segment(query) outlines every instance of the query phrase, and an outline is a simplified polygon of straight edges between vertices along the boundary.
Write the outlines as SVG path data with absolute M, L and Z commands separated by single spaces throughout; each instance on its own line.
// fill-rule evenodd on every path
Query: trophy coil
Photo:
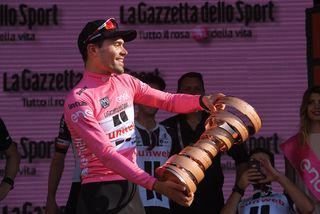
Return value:
M 256 133 L 260 130 L 262 122 L 259 116 L 254 108 L 246 102 L 238 98 L 230 96 L 225 96 L 214 105 L 221 106 L 222 104 L 225 108 L 217 108 L 218 110 L 211 113 L 205 123 L 205 130 L 198 140 L 194 145 L 185 147 L 184 149 L 177 154 L 170 157 L 165 164 L 156 169 L 156 174 L 160 180 L 170 180 L 175 182 L 184 184 L 187 188 L 186 192 L 195 192 L 198 185 L 204 177 L 205 170 L 211 165 L 215 156 L 221 151 L 227 151 L 235 144 L 243 143 L 252 135 Z

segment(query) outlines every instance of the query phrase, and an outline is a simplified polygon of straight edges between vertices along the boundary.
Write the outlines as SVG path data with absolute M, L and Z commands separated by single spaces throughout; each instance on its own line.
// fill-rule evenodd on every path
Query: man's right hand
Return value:
M 166 196 L 170 199 L 179 204 L 183 206 L 189 207 L 192 203 L 194 198 L 194 194 L 192 193 L 190 193 L 186 194 L 186 186 L 182 184 L 179 184 L 169 180 L 165 181 L 161 181 L 157 180 L 154 185 L 154 190 L 159 193 Z
M 258 181 L 262 179 L 263 179 L 263 175 L 257 169 L 249 168 L 241 174 L 239 181 L 238 180 L 237 184 L 241 189 L 245 190 L 248 186 L 250 184 L 258 184 Z

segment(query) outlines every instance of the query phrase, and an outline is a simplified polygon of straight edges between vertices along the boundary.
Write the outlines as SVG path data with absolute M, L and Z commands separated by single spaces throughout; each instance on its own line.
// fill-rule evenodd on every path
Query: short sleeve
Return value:
M 0 151 L 4 151 L 9 148 L 9 147 L 13 142 L 13 141 L 2 119 L 0 117 Z
M 64 119 L 64 115 L 63 114 L 60 120 L 58 136 L 55 140 L 55 151 L 61 153 L 66 154 L 71 143 L 72 143 L 71 136 L 70 132 L 66 124 Z

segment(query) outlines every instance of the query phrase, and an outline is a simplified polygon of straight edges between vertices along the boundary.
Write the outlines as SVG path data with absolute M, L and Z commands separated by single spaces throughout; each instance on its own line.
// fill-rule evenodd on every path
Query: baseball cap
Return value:
M 95 42 L 104 39 L 109 39 L 117 37 L 121 37 L 126 43 L 135 39 L 138 33 L 134 30 L 120 30 L 118 26 L 118 24 L 114 18 L 110 18 L 106 20 L 97 20 L 88 22 L 82 30 L 79 35 L 78 40 L 78 47 L 82 55 L 86 50 L 87 44 Z

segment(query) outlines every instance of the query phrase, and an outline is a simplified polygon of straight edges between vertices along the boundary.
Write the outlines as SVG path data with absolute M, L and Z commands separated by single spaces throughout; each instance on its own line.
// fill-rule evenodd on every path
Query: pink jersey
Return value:
M 166 93 L 156 90 L 150 87 L 139 80 L 127 74 L 117 75 L 118 74 L 103 75 L 85 71 L 83 78 L 72 90 L 66 97 L 64 108 L 65 120 L 69 129 L 80 159 L 81 177 L 82 183 L 86 183 L 127 179 L 148 189 L 152 189 L 155 181 L 155 178 L 139 168 L 136 162 L 136 153 L 134 115 L 134 103 L 137 103 L 159 108 L 172 112 L 181 113 L 186 113 L 203 110 L 200 105 L 198 95 L 175 94 Z

